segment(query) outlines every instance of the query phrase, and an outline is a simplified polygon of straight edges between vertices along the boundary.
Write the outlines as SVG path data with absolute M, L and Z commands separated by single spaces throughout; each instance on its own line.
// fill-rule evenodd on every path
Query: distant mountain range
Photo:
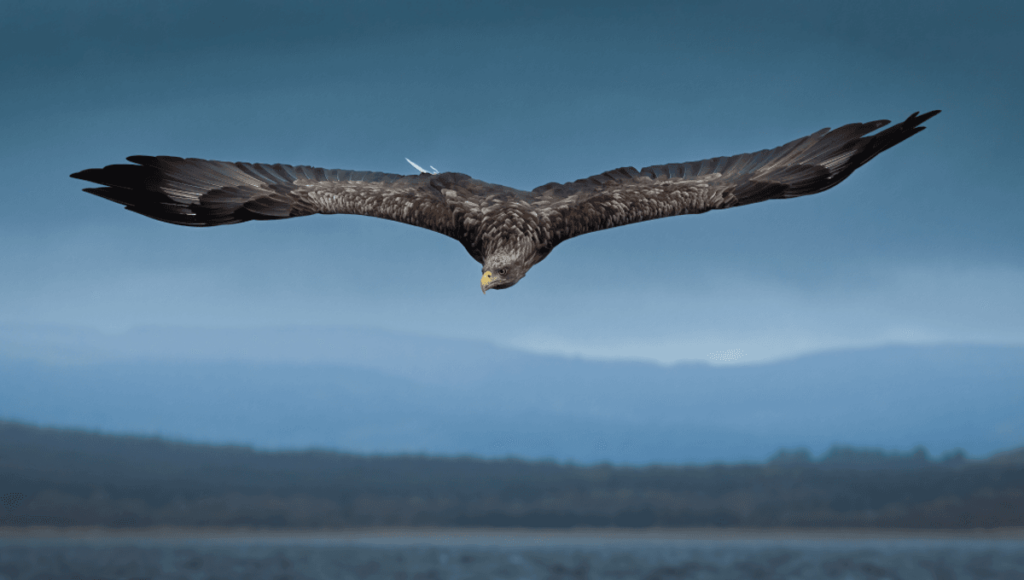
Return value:
M 781 448 L 806 449 L 817 455 L 836 444 L 904 451 L 920 445 L 939 454 L 961 449 L 974 458 L 1024 444 L 1024 348 L 968 345 L 904 346 L 822 353 L 774 363 L 726 366 L 683 364 L 667 367 L 647 363 L 595 361 L 525 353 L 478 342 L 357 329 L 290 328 L 241 330 L 146 328 L 120 334 L 105 334 L 77 329 L 1 327 L 0 332 L 0 418 L 38 424 L 153 435 L 182 440 L 250 445 L 266 449 L 326 448 L 361 453 L 417 453 L 558 460 L 581 463 L 664 464 L 763 461 Z

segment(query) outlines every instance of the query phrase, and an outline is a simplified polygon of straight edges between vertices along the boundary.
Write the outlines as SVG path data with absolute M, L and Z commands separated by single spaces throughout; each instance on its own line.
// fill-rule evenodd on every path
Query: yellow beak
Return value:
M 487 285 L 491 282 L 492 278 L 492 273 L 489 271 L 485 271 L 481 279 L 481 288 L 484 293 L 486 293 L 486 289 Z

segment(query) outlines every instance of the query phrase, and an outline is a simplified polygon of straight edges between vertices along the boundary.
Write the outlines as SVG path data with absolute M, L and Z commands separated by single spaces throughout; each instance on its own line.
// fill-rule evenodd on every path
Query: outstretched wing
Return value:
M 696 213 L 765 201 L 810 195 L 833 187 L 878 154 L 923 130 L 919 125 L 940 112 L 934 111 L 922 115 L 913 114 L 905 121 L 875 135 L 866 135 L 888 124 L 886 120 L 844 126 L 834 130 L 825 129 L 771 150 L 694 162 L 646 167 L 641 172 L 632 167 L 618 169 L 566 184 L 547 184 L 533 190 L 534 204 L 550 221 L 557 241 L 599 230 L 664 217 Z
M 135 165 L 116 165 L 82 171 L 71 176 L 102 185 L 84 190 L 123 205 L 129 210 L 169 223 L 192 226 L 213 226 L 255 220 L 270 220 L 324 213 L 356 214 L 388 219 L 422 227 L 460 239 L 462 227 L 456 220 L 450 204 L 442 191 L 464 176 L 456 174 L 405 176 L 385 173 L 322 169 L 314 167 L 274 164 L 238 163 L 169 157 L 134 156 L 127 159 Z

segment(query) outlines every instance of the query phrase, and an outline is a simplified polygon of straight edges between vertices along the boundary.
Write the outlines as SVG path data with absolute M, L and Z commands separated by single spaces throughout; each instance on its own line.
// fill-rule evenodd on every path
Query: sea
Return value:
M 723 580 L 772 579 L 896 579 L 909 580 L 1024 579 L 1024 530 L 943 533 L 939 532 L 701 530 L 582 530 L 560 531 L 516 530 L 368 530 L 337 532 L 279 533 L 249 530 L 81 530 L 0 528 L 0 580 L 53 580 L 360 579 L 444 580 L 453 579 L 719 579 Z

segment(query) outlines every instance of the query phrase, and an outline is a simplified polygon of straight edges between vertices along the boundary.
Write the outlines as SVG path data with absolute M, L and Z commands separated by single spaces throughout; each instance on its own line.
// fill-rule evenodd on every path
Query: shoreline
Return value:
M 0 527 L 0 542 L 24 540 L 81 541 L 117 542 L 122 541 L 170 542 L 180 541 L 282 543 L 299 542 L 353 544 L 493 545 L 512 546 L 527 545 L 629 543 L 816 543 L 894 541 L 1024 541 L 1024 527 L 961 530 L 957 529 L 865 529 L 735 528 L 652 528 L 648 529 L 600 528 L 545 529 L 533 528 L 367 528 L 284 530 L 245 528 L 156 527 L 150 528 L 56 527 L 35 526 L 22 528 Z

